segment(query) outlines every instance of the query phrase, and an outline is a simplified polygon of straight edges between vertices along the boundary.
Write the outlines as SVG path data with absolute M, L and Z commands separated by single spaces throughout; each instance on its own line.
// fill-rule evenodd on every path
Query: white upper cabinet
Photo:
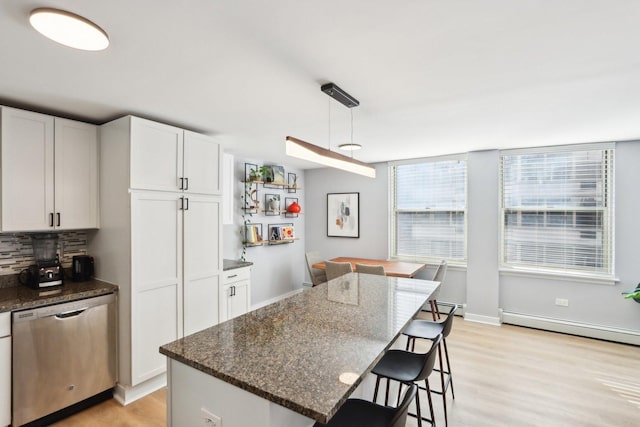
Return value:
M 2 232 L 19 231 L 44 231 L 56 229 L 98 228 L 98 189 L 97 126 L 2 106 L 1 139 L 2 220 L 1 227 Z
M 165 191 L 178 191 L 182 189 L 183 167 L 183 129 L 131 116 L 131 180 L 130 185 L 132 189 L 141 189 Z
M 80 122 L 55 118 L 55 193 L 56 229 L 73 229 L 96 228 L 98 224 L 98 140 L 96 126 Z
M 221 145 L 212 138 L 208 136 L 188 131 L 184 131 L 184 170 L 185 186 L 184 190 L 193 193 L 217 195 L 222 195 L 222 170 L 221 166 L 222 152 Z
M 217 195 L 221 194 L 221 172 L 219 167 L 221 154 L 221 147 L 213 138 L 171 126 L 131 116 L 131 189 L 138 189 L 168 191 L 180 191 L 194 193 Z

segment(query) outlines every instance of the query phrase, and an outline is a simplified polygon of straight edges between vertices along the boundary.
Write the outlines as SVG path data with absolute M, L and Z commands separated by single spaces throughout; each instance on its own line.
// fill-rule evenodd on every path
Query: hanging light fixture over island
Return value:
M 327 149 L 318 146 L 291 136 L 286 136 L 286 154 L 290 156 L 324 165 L 369 177 L 376 178 L 376 170 L 372 165 L 338 153 Z M 347 107 L 352 108 L 359 105 L 359 101 L 333 83 L 328 83 L 321 87 L 322 91 Z M 351 126 L 351 140 L 350 144 L 343 144 L 343 146 L 350 146 L 352 150 L 361 145 L 353 143 L 353 115 L 352 113 Z

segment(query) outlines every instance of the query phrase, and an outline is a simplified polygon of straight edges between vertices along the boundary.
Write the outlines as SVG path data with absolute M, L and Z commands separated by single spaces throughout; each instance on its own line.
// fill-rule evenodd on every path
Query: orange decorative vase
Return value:
M 301 207 L 298 203 L 294 201 L 294 202 L 290 204 L 287 208 L 287 212 L 295 214 L 300 213 L 301 209 Z

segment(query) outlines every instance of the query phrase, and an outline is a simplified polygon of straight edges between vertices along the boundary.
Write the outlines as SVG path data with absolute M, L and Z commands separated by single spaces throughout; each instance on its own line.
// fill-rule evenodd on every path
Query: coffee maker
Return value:
M 48 234 L 36 234 L 32 235 L 32 242 L 35 264 L 28 267 L 28 276 L 27 285 L 36 289 L 46 288 L 54 286 L 59 286 L 63 284 L 63 270 L 57 254 L 58 238 L 56 234 L 46 233 Z

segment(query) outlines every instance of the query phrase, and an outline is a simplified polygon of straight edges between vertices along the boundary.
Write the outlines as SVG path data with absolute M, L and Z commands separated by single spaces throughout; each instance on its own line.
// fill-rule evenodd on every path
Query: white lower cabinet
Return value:
M 223 280 L 223 285 L 220 289 L 220 307 L 219 312 L 220 322 L 228 320 L 246 313 L 249 311 L 250 303 L 250 267 L 244 267 L 235 269 L 224 271 Z
M 11 327 L 10 312 L 0 313 L 0 426 L 7 426 L 11 424 L 11 339 L 10 335 Z

